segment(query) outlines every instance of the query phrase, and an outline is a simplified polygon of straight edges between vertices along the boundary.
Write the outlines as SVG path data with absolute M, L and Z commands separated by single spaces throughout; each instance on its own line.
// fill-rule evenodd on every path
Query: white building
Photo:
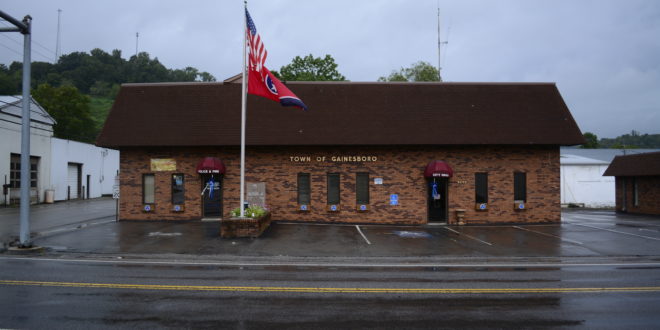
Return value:
M 562 155 L 560 159 L 561 193 L 561 201 L 562 205 L 573 205 L 592 208 L 605 208 L 614 207 L 615 203 L 615 186 L 613 177 L 603 177 L 602 175 L 609 165 L 609 162 L 590 158 L 573 155 Z
M 119 168 L 119 151 L 105 148 L 100 148 L 90 144 L 56 138 L 53 137 L 53 127 L 55 120 L 33 99 L 31 105 L 31 132 L 30 142 L 31 164 L 31 203 L 45 202 L 47 190 L 53 190 L 55 201 L 80 198 L 94 198 L 111 194 L 115 176 Z M 7 195 L 1 195 L 0 204 L 11 204 L 20 202 L 20 161 L 22 96 L 0 96 L 0 180 L 4 179 L 3 184 L 8 184 Z
M 620 155 L 658 151 L 657 149 L 595 149 L 561 148 L 560 166 L 561 186 L 561 202 L 563 206 L 575 205 L 576 206 L 592 208 L 615 208 L 615 182 L 614 177 L 604 177 L 603 174 L 615 156 Z
M 95 198 L 111 194 L 119 165 L 119 151 L 105 148 L 100 148 L 90 144 L 56 138 L 52 138 L 51 188 L 55 191 L 54 200 L 63 200 L 81 198 Z
M 21 145 L 22 96 L 0 96 L 0 180 L 5 180 L 1 183 L 9 185 L 5 196 L 3 188 L 2 204 L 20 200 L 20 167 Z M 53 135 L 53 127 L 55 120 L 33 99 L 30 105 L 30 164 L 31 188 L 30 195 L 32 203 L 42 202 L 45 190 L 50 187 L 51 145 L 51 139 Z

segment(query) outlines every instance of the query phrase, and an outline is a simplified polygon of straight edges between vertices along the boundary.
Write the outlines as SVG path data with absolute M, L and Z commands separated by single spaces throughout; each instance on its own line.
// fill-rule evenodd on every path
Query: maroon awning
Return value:
M 222 161 L 215 157 L 206 157 L 198 164 L 196 169 L 198 173 L 203 174 L 225 174 L 225 167 Z
M 424 176 L 428 178 L 433 177 L 453 177 L 453 171 L 451 167 L 446 163 L 442 161 L 436 160 L 429 163 L 425 169 Z

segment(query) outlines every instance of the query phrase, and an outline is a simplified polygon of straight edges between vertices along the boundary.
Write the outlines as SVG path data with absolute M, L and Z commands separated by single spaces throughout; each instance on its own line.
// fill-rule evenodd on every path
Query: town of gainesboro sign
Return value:
M 375 156 L 347 155 L 349 156 L 289 156 L 290 162 L 339 162 L 376 162 L 379 157 Z

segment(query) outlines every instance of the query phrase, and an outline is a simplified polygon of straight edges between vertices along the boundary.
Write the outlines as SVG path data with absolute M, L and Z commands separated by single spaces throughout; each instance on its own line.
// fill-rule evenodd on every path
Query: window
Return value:
M 154 204 L 155 202 L 155 183 L 154 174 L 144 174 L 143 177 L 143 203 L 146 204 Z
M 520 172 L 514 172 L 514 200 L 517 201 L 521 201 L 525 202 L 526 200 L 526 173 Z
M 369 204 L 369 173 L 357 173 L 356 178 L 356 202 L 361 205 L 365 204 Z
M 298 195 L 297 197 L 299 205 L 309 205 L 311 201 L 310 173 L 298 173 L 297 185 L 297 189 Z
M 488 173 L 475 173 L 475 203 L 488 203 Z
M 176 205 L 180 205 L 185 203 L 184 177 L 184 174 L 172 174 L 172 204 Z
M 21 158 L 20 154 L 11 154 L 10 161 L 10 181 L 9 183 L 11 188 L 20 188 L 21 174 L 20 176 Z M 38 167 L 39 157 L 30 156 L 30 165 L 29 169 L 30 175 L 30 187 L 37 188 L 38 180 Z
M 339 173 L 327 173 L 327 203 L 331 205 L 340 204 L 340 178 Z
M 632 178 L 633 198 L 633 205 L 635 206 L 639 206 L 638 190 L 638 186 L 637 181 L 635 177 Z

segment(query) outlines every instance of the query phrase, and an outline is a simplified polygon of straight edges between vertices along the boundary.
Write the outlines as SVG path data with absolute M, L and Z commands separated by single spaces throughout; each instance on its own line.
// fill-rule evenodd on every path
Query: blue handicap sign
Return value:
M 308 209 L 308 206 L 303 204 L 304 205 L 300 205 L 300 210 L 305 211 Z
M 398 194 L 391 194 L 390 197 L 390 205 L 398 205 Z
M 331 205 L 330 209 L 332 210 L 330 211 L 337 211 L 337 206 L 335 205 Z
M 367 210 L 367 206 L 365 205 L 360 205 L 360 209 L 361 211 L 365 211 Z
M 148 212 L 151 211 L 151 206 L 149 205 L 145 205 L 144 207 L 144 211 Z

